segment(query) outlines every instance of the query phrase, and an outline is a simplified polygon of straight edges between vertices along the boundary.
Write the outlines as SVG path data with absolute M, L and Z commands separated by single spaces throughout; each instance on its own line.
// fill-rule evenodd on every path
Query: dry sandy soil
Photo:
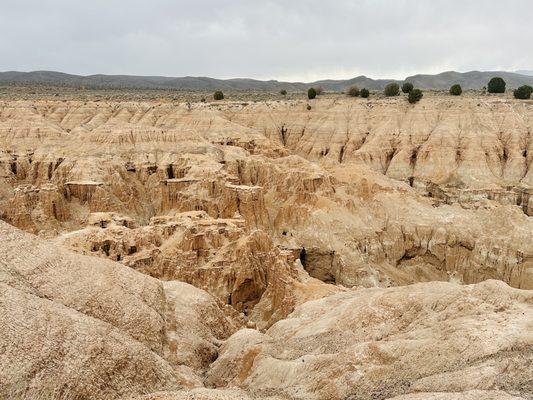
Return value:
M 42 95 L 42 88 L 17 97 L 16 91 L 0 95 L 0 332 L 0 398 L 13 399 L 376 399 L 414 400 L 533 399 L 533 103 L 500 96 L 426 94 L 422 102 L 411 106 L 404 97 L 361 99 L 329 94 L 312 101 L 297 98 L 254 101 L 193 102 L 136 93 L 78 99 L 75 92 L 54 96 Z

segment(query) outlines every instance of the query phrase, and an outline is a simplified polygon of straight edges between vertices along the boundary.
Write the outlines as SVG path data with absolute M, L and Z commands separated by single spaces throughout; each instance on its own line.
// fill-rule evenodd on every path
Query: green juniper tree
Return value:
M 458 96 L 460 96 L 462 93 L 462 88 L 459 84 L 455 84 L 451 86 L 450 91 L 449 91 L 451 95 Z
M 384 94 L 389 97 L 396 96 L 398 96 L 400 91 L 399 85 L 396 83 L 390 83 L 385 87 L 384 92 Z

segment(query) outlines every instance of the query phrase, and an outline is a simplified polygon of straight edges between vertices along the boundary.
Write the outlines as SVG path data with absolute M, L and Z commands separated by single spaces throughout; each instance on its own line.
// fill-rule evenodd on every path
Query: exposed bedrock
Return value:
M 480 195 L 488 196 L 507 188 L 530 193 L 533 185 L 533 173 L 531 167 L 533 156 L 533 108 L 531 103 L 522 103 L 507 99 L 466 97 L 459 99 L 437 96 L 427 100 L 426 104 L 413 107 L 398 99 L 362 100 L 330 99 L 317 102 L 312 112 L 306 112 L 304 105 L 273 104 L 258 116 L 258 107 L 240 110 L 232 116 L 232 121 L 263 131 L 267 137 L 309 160 L 330 164 L 352 162 L 363 163 L 378 172 L 405 182 L 429 182 L 461 191 L 465 190 L 466 197 L 472 188 Z M 532 212 L 528 204 L 526 212 Z
M 253 391 L 257 395 L 279 394 L 289 399 L 384 399 L 411 394 L 403 398 L 439 398 L 435 393 L 440 393 L 443 399 L 479 398 L 473 394 L 500 397 L 505 398 L 510 393 L 527 398 L 531 393 L 532 338 L 531 333 L 532 304 L 531 292 L 512 289 L 500 281 L 487 281 L 480 284 L 468 286 L 437 282 L 387 289 L 362 289 L 338 294 L 304 304 L 287 318 L 275 324 L 263 334 L 249 329 L 239 330 L 224 343 L 219 356 L 208 372 L 208 383 L 217 387 L 239 387 Z
M 323 98 L 309 111 L 298 101 L 249 104 L 193 105 L 190 110 L 182 105 L 163 103 L 52 102 L 33 104 L 25 102 L 4 103 L 0 112 L 0 218 L 25 230 L 51 237 L 86 228 L 95 213 L 113 213 L 126 216 L 140 229 L 134 241 L 123 244 L 115 238 L 96 241 L 91 251 L 122 262 L 136 257 L 135 269 L 149 264 L 153 276 L 200 282 L 205 260 L 190 265 L 189 271 L 167 262 L 161 254 L 162 240 L 144 253 L 143 241 L 151 243 L 150 221 L 180 212 L 205 212 L 210 218 L 243 220 L 245 234 L 237 237 L 252 249 L 254 236 L 280 253 L 273 258 L 299 260 L 309 274 L 325 282 L 350 286 L 386 286 L 438 279 L 470 283 L 489 278 L 501 279 L 518 288 L 532 287 L 531 197 L 530 104 L 495 98 L 450 98 L 431 96 L 422 104 L 410 107 L 396 99 L 365 100 Z M 237 296 L 232 301 L 241 311 L 264 290 L 265 271 L 253 274 L 253 289 L 236 291 L 232 279 L 213 286 L 225 288 L 217 296 Z M 216 245 L 190 239 L 199 254 Z
M 384 180 L 376 179 L 365 169 L 347 172 L 344 166 L 333 171 L 338 177 L 335 202 L 321 196 L 306 202 L 314 210 L 303 217 L 290 208 L 282 208 L 278 214 L 278 239 L 282 246 L 293 251 L 310 275 L 325 281 L 344 285 L 387 286 L 434 280 L 450 280 L 467 283 L 479 282 L 485 279 L 501 279 L 513 286 L 521 288 L 531 288 L 533 274 L 532 221 L 518 206 L 502 206 L 491 200 L 481 200 L 476 208 L 464 208 L 458 204 L 448 205 L 432 198 L 418 198 L 413 190 L 403 183 L 395 186 Z
M 203 386 L 202 374 L 217 356 L 220 343 L 242 324 L 208 293 L 182 282 L 162 282 L 110 261 L 76 254 L 51 245 L 36 237 L 19 231 L 0 221 L 0 251 L 2 255 L 0 262 L 0 325 L 2 354 L 0 358 L 0 398 L 95 398 L 109 399 L 128 394 L 140 394 L 152 391 Z
M 300 304 L 293 312 L 264 331 L 243 328 L 244 321 L 235 311 L 204 291 L 183 282 L 163 282 L 112 261 L 73 253 L 0 221 L 0 323 L 0 396 L 4 398 L 125 399 L 270 399 L 391 399 L 477 399 L 481 397 L 501 400 L 530 398 L 531 386 L 533 292 L 511 288 L 501 281 L 488 281 L 473 285 L 461 285 L 445 282 L 431 282 L 402 287 L 346 290 Z M 294 293 L 303 292 L 301 282 L 295 285 Z M 128 223 L 116 215 L 114 221 Z M 286 281 L 287 277 L 280 273 L 278 279 Z
M 57 239 L 59 243 L 80 253 L 96 255 L 118 261 L 141 272 L 163 280 L 180 280 L 205 290 L 244 315 L 245 319 L 262 328 L 266 327 L 289 314 L 295 306 L 305 301 L 336 292 L 340 289 L 310 278 L 290 254 L 275 247 L 270 238 L 264 231 L 247 228 L 244 219 L 214 219 L 201 210 L 187 213 L 178 213 L 173 216 L 154 217 L 148 226 L 133 228 L 128 219 L 114 214 L 104 213 L 90 214 L 91 225 L 83 230 L 71 232 Z
M 428 93 L 419 104 L 409 105 L 402 99 L 357 99 L 326 95 L 314 101 L 309 111 L 306 101 L 247 103 L 218 102 L 187 105 L 174 102 L 82 101 L 3 101 L 0 106 L 0 282 L 0 398 L 120 399 L 367 400 L 419 400 L 530 399 L 533 392 L 531 380 L 532 350 L 533 224 L 531 213 L 531 104 L 501 97 L 465 95 L 458 99 Z

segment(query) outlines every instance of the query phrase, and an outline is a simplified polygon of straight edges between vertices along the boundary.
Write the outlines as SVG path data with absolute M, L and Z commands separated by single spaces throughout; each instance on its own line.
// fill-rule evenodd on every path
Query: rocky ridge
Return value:
M 311 111 L 302 101 L 180 104 L 172 102 L 10 101 L 0 102 L 0 218 L 40 239 L 0 222 L 3 346 L 8 352 L 0 358 L 2 398 L 86 398 L 93 392 L 100 398 L 195 399 L 322 399 L 416 399 L 420 398 L 451 399 L 531 397 L 531 294 L 533 275 L 531 140 L 532 104 L 499 97 L 464 97 L 457 99 L 430 95 L 414 107 L 398 99 L 365 100 L 327 96 L 311 102 Z M 27 354 L 28 344 L 42 351 Z
M 202 290 L 178 281 L 163 282 L 113 261 L 73 253 L 0 222 L 1 241 L 0 280 L 0 344 L 3 350 L 0 359 L 0 395 L 4 398 L 50 398 L 73 399 L 85 398 L 204 399 L 383 399 L 396 398 L 474 399 L 483 396 L 496 399 L 531 398 L 531 383 L 533 300 L 532 292 L 511 288 L 501 281 L 489 281 L 467 286 L 443 282 L 432 282 L 393 288 L 351 289 L 300 305 L 286 318 L 277 322 L 264 332 L 243 327 L 244 319 L 230 307 Z
M 531 106 L 501 98 L 452 100 L 437 96 L 414 108 L 398 100 L 367 101 L 326 97 L 316 102 L 310 112 L 300 102 L 243 104 L 230 103 L 185 105 L 140 103 L 5 103 L 0 114 L 2 189 L 0 211 L 3 219 L 16 226 L 49 237 L 86 228 L 92 213 L 106 212 L 125 215 L 143 227 L 153 218 L 177 212 L 204 211 L 212 218 L 242 218 L 248 229 L 262 229 L 274 245 L 297 255 L 311 275 L 323 281 L 346 285 L 389 286 L 428 280 L 457 280 L 470 283 L 490 278 L 501 279 L 516 287 L 531 288 L 531 196 L 531 143 L 529 139 Z

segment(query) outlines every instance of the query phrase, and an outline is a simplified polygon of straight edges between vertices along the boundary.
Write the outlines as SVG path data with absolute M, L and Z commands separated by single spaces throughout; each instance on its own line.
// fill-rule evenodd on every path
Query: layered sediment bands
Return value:
M 433 199 L 416 198 L 408 195 L 412 190 L 407 187 L 403 189 L 386 186 L 381 182 L 368 186 L 369 179 L 356 176 L 351 172 L 343 176 L 337 172 L 340 181 L 354 181 L 354 192 L 366 200 L 358 199 L 346 209 L 331 203 L 308 218 L 305 227 L 285 229 L 293 242 L 306 250 L 305 262 L 307 270 L 329 271 L 325 279 L 349 286 L 360 284 L 367 286 L 380 286 L 399 285 L 428 280 L 457 280 L 468 284 L 490 278 L 501 279 L 516 287 L 529 288 L 533 286 L 531 235 L 533 228 L 532 221 L 517 206 L 500 206 L 491 201 L 482 201 L 476 209 L 464 208 L 457 204 L 447 205 Z
M 245 225 L 235 242 L 252 236 L 252 228 L 262 231 L 260 242 L 269 242 L 280 260 L 288 250 L 293 264 L 299 257 L 306 272 L 324 282 L 352 286 L 390 286 L 429 280 L 454 280 L 469 283 L 497 277 L 520 289 L 532 287 L 531 201 L 531 104 L 493 97 L 450 98 L 430 95 L 415 107 L 397 99 L 368 100 L 327 97 L 314 102 L 311 112 L 299 101 L 243 104 L 226 103 L 185 105 L 150 102 L 6 102 L 0 108 L 1 123 L 0 136 L 0 216 L 15 226 L 51 237 L 86 228 L 93 213 L 105 212 L 126 216 L 139 227 L 134 240 L 97 240 L 94 252 L 121 262 L 136 258 L 132 266 L 165 279 L 185 279 L 201 286 L 206 263 L 216 264 L 210 257 L 192 264 L 188 270 L 163 261 L 162 247 L 168 236 L 158 240 L 149 251 L 142 252 L 143 242 L 152 243 L 153 221 L 180 212 L 205 212 L 212 220 L 239 219 Z M 266 292 L 266 266 L 253 274 L 253 289 L 235 289 L 236 278 L 224 277 L 209 290 L 221 299 L 235 295 L 233 302 L 239 310 L 246 310 Z M 197 253 L 208 252 L 211 245 L 218 252 L 223 246 L 209 243 L 195 245 Z M 32 123 L 39 123 L 39 137 L 27 126 Z
M 6 204 L 5 209 L 0 215 L 3 219 L 13 225 L 23 227 L 27 230 L 33 232 L 39 232 L 38 226 L 41 222 L 45 222 L 49 231 L 60 227 L 61 223 L 65 223 L 69 221 L 70 217 L 70 212 L 65 198 L 56 185 L 49 184 L 45 184 L 39 187 L 31 185 L 23 185 L 15 188 Z
M 161 282 L 117 263 L 72 253 L 0 222 L 0 251 L 2 255 L 0 262 L 0 326 L 2 354 L 0 358 L 0 398 L 16 398 L 57 397 L 57 393 L 63 393 L 65 398 L 92 398 L 113 399 L 128 395 L 140 395 L 148 392 L 203 386 L 202 375 L 217 356 L 220 343 L 240 326 L 242 322 L 206 292 L 182 282 Z
M 521 249 L 527 248 L 528 244 L 525 240 L 516 248 L 510 247 L 500 238 L 486 236 L 482 238 L 473 239 L 456 229 L 437 228 L 422 225 L 416 226 L 397 226 L 392 225 L 380 232 L 376 240 L 362 241 L 358 245 L 368 257 L 368 262 L 379 264 L 386 261 L 397 268 L 398 272 L 409 275 L 413 281 L 446 280 L 453 280 L 465 283 L 474 283 L 489 279 L 499 279 L 519 288 L 531 288 L 533 284 L 533 277 L 531 270 L 533 259 L 530 254 L 525 255 Z
M 235 216 L 241 216 L 253 226 L 269 227 L 269 218 L 265 206 L 262 187 L 256 186 L 236 185 L 227 181 L 223 180 L 209 180 L 197 178 L 179 178 L 177 179 L 167 179 L 162 182 L 162 211 L 174 210 L 187 211 L 193 210 L 198 211 L 205 211 L 210 215 L 216 218 L 229 218 Z
M 66 196 L 68 200 L 72 197 L 76 198 L 82 203 L 91 203 L 93 196 L 98 189 L 102 187 L 103 183 L 99 182 L 87 181 L 79 181 L 75 182 L 67 182 L 65 186 L 66 186 Z
M 313 298 L 318 298 L 335 292 L 339 289 L 310 278 L 293 259 L 274 246 L 269 236 L 265 232 L 255 229 L 250 231 L 244 219 L 217 219 L 209 217 L 206 212 L 198 211 L 153 218 L 150 225 L 138 228 L 131 226 L 128 219 L 115 214 L 99 213 L 90 215 L 91 227 L 69 233 L 59 238 L 59 243 L 80 253 L 96 255 L 118 261 L 141 272 L 163 280 L 180 280 L 205 290 L 244 315 L 246 319 L 264 329 L 290 313 L 296 305 Z
M 204 291 L 182 282 L 162 282 L 112 261 L 76 254 L 0 222 L 0 253 L 0 345 L 3 350 L 0 360 L 0 396 L 8 398 L 33 398 L 64 393 L 67 398 L 100 398 L 187 399 L 193 397 L 209 399 L 294 399 L 399 398 L 476 399 L 480 396 L 497 399 L 527 399 L 531 392 L 530 376 L 533 308 L 532 292 L 513 289 L 501 282 L 489 281 L 469 286 L 439 282 L 421 283 L 407 287 L 347 290 L 299 305 L 291 315 L 268 328 L 264 333 L 254 329 L 242 329 L 242 319 Z M 114 226 L 135 230 L 129 219 L 114 215 L 97 214 L 89 220 L 104 232 Z M 291 290 L 296 294 L 302 291 L 301 283 Z M 277 279 L 286 282 L 286 277 L 277 274 Z
M 365 399 L 527 399 L 531 397 L 532 325 L 533 255 L 533 221 L 531 217 L 531 104 L 498 97 L 466 95 L 458 99 L 429 93 L 414 107 L 401 99 L 359 99 L 322 95 L 308 110 L 304 101 L 180 105 L 172 102 L 10 101 L 0 104 L 0 219 L 0 243 L 0 398 L 129 399 Z
M 241 110 L 233 116 L 232 121 L 263 131 L 266 136 L 307 159 L 327 163 L 360 162 L 392 178 L 408 182 L 429 182 L 461 189 L 483 190 L 487 193 L 508 187 L 529 190 L 533 184 L 531 165 L 533 158 L 533 142 L 531 138 L 533 125 L 533 107 L 532 103 L 487 97 L 450 99 L 446 96 L 436 96 L 424 103 L 413 107 L 400 99 L 365 100 L 361 99 L 327 99 L 318 101 L 310 112 L 305 109 L 305 104 L 274 103 L 267 108 L 259 105 Z
M 275 394 L 291 399 L 386 399 L 401 395 L 405 398 L 434 398 L 433 393 L 448 394 L 440 398 L 470 398 L 467 391 L 490 396 L 490 391 L 501 391 L 501 398 L 507 398 L 508 392 L 525 399 L 531 394 L 530 367 L 532 361 L 531 336 L 532 300 L 530 292 L 513 289 L 499 281 L 488 281 L 477 285 L 465 286 L 439 282 L 418 284 L 407 287 L 350 291 L 307 303 L 297 308 L 291 316 L 275 324 L 263 334 L 249 329 L 239 330 L 222 345 L 219 357 L 208 370 L 207 383 L 219 387 L 240 387 L 254 392 L 256 396 Z
M 463 189 L 451 187 L 442 187 L 434 183 L 417 181 L 410 181 L 410 185 L 426 193 L 427 196 L 435 198 L 446 204 L 453 204 L 457 203 L 467 208 L 477 208 L 483 200 L 493 200 L 501 204 L 508 205 L 516 205 L 520 207 L 526 215 L 533 216 L 533 202 L 532 189 L 517 187 L 509 187 L 502 189 L 494 189 L 490 190 L 484 189 Z

